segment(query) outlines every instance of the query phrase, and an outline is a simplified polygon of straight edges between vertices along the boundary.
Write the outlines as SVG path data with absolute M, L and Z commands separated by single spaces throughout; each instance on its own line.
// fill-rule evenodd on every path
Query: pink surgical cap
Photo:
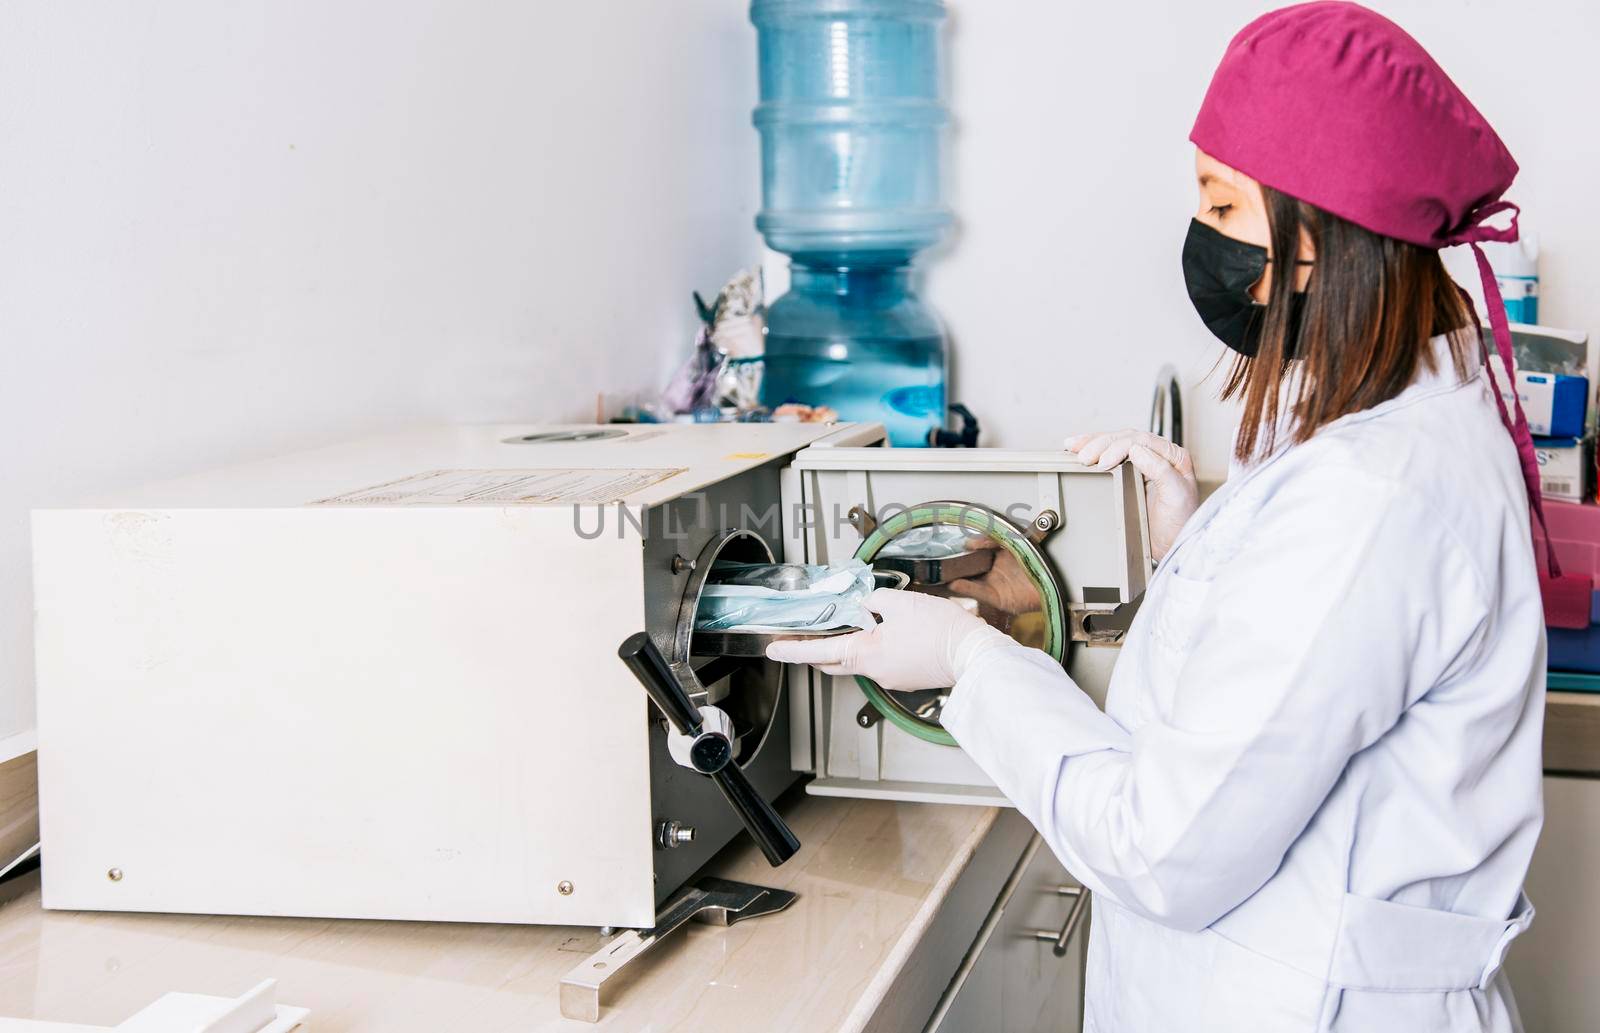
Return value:
M 1517 206 L 1502 199 L 1519 168 L 1493 128 L 1417 41 L 1388 19 L 1358 4 L 1336 0 L 1319 0 L 1270 11 L 1248 24 L 1230 42 L 1203 101 L 1189 138 L 1200 150 L 1268 186 L 1378 234 L 1432 249 L 1469 243 L 1476 254 L 1489 318 L 1508 383 L 1515 383 L 1507 317 L 1493 274 L 1478 242 L 1517 240 Z M 1496 391 L 1502 416 L 1516 443 L 1533 512 L 1543 526 L 1539 472 L 1525 416 L 1513 391 L 1513 417 Z M 1547 538 L 1546 557 L 1552 576 L 1560 571 Z M 1486 220 L 1510 212 L 1508 226 L 1491 227 Z
M 1494 130 L 1427 52 L 1395 23 L 1357 4 L 1334 1 L 1302 4 L 1268 12 L 1236 34 L 1215 73 L 1190 137 L 1203 152 L 1259 181 L 1374 232 L 1422 246 L 1437 248 L 1488 236 L 1475 220 L 1510 187 L 1519 168 Z

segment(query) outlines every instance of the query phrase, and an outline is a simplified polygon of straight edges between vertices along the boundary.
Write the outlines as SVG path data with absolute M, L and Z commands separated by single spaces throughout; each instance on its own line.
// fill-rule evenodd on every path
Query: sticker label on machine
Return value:
M 680 469 L 565 469 L 490 469 L 429 471 L 310 503 L 314 505 L 533 505 L 600 504 L 619 501 L 638 491 L 684 471 Z

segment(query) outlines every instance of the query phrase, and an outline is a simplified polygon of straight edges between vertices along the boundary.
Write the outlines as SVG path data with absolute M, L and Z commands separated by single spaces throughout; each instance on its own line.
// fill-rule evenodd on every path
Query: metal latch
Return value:
M 1121 644 L 1145 596 L 1141 593 L 1133 599 L 1113 607 L 1074 605 L 1068 607 L 1071 641 L 1086 643 L 1091 646 L 1112 646 Z

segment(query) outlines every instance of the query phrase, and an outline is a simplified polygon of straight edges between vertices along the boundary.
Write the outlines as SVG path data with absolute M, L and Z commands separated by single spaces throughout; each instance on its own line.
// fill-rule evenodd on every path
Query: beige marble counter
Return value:
M 864 1030 L 999 814 L 993 809 L 795 797 L 785 809 L 804 846 L 790 864 L 772 870 L 742 837 L 711 866 L 715 874 L 793 890 L 801 896 L 788 911 L 724 928 L 692 924 L 638 964 L 640 970 L 615 990 L 598 1026 L 566 1020 L 558 1012 L 558 980 L 601 943 L 593 929 L 270 918 L 48 912 L 41 909 L 36 885 L 0 907 L 0 1015 L 113 1026 L 169 990 L 235 996 L 267 977 L 278 979 L 280 1002 L 310 1008 L 312 1033 L 526 1033 L 546 1030 L 729 1031 L 733 1032 Z

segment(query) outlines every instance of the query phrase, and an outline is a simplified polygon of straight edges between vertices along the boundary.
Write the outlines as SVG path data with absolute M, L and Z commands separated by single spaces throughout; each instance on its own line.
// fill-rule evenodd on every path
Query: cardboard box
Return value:
M 1533 435 L 1576 439 L 1584 434 L 1588 392 L 1587 377 L 1528 371 L 1519 369 L 1516 374 L 1517 392 Z
M 1546 498 L 1577 502 L 1588 500 L 1594 491 L 1593 437 L 1573 438 L 1541 438 L 1535 440 L 1535 454 L 1540 469 L 1541 491 Z
M 1513 323 L 1510 328 L 1515 369 L 1515 389 L 1533 435 L 1557 438 L 1578 438 L 1586 434 L 1590 392 L 1591 360 L 1588 335 L 1584 332 Z M 1489 341 L 1490 360 L 1487 364 L 1493 382 L 1509 407 L 1512 400 L 1502 364 Z

